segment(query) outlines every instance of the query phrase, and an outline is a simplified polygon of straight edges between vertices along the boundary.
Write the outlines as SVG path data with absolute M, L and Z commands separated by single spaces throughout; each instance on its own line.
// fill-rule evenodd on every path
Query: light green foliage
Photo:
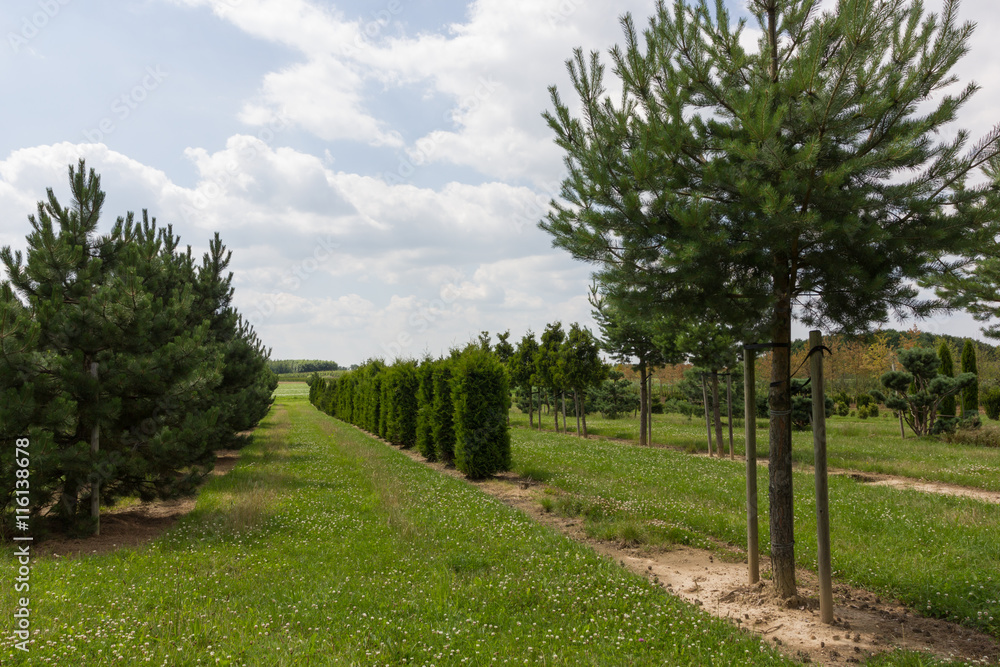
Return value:
M 492 354 L 478 347 L 470 346 L 455 360 L 452 371 L 452 392 L 454 411 L 455 451 L 455 467 L 469 477 L 479 479 L 490 476 L 498 472 L 509 470 L 511 466 L 510 437 L 507 419 L 510 407 L 509 379 L 502 363 Z
M 927 435 L 936 424 L 939 430 L 949 430 L 954 427 L 944 419 L 937 420 L 938 408 L 943 399 L 960 391 L 976 380 L 973 373 L 963 373 L 955 378 L 939 374 L 940 360 L 933 348 L 914 348 L 899 351 L 899 361 L 907 371 L 891 371 L 882 375 L 881 383 L 893 393 L 885 401 L 886 407 L 902 413 L 906 422 L 917 435 Z
M 995 385 L 988 388 L 983 392 L 981 400 L 986 414 L 989 419 L 994 420 L 1000 419 L 1000 386 Z

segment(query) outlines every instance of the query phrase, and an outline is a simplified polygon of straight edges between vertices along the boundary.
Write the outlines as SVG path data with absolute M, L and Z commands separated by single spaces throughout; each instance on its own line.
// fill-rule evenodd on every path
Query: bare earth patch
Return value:
M 92 537 L 80 538 L 56 538 L 44 541 L 37 546 L 37 553 L 41 556 L 66 557 L 87 554 L 103 554 L 115 551 L 122 547 L 134 547 L 143 545 L 154 539 L 171 527 L 178 519 L 194 509 L 197 500 L 193 497 L 163 501 L 157 501 L 108 510 L 101 514 L 101 535 Z M 219 450 L 216 454 L 216 463 L 211 475 L 218 476 L 228 473 L 236 464 L 240 454 L 238 450 Z
M 799 598 L 788 600 L 777 599 L 768 580 L 749 585 L 746 564 L 721 561 L 710 551 L 681 546 L 667 550 L 636 548 L 588 538 L 581 518 L 568 518 L 544 511 L 539 501 L 544 494 L 545 485 L 518 477 L 515 473 L 504 473 L 483 481 L 469 481 L 472 485 L 577 541 L 586 544 L 626 568 L 713 615 L 728 620 L 766 639 L 792 659 L 828 665 L 861 664 L 869 657 L 898 648 L 932 653 L 944 659 L 962 660 L 975 664 L 997 664 L 1000 660 L 1000 644 L 992 637 L 950 622 L 923 617 L 898 602 L 867 591 L 835 583 L 834 592 L 835 624 L 827 626 L 819 621 L 817 576 L 809 571 L 798 569 Z M 459 471 L 440 463 L 427 462 L 416 450 L 400 450 L 412 459 L 458 479 L 466 479 Z M 761 574 L 766 577 L 769 567 L 762 561 Z M 729 550 L 739 549 L 727 544 Z

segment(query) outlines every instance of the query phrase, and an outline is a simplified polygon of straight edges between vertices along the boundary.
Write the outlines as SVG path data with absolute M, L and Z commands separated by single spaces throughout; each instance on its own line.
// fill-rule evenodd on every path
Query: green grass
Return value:
M 896 597 L 926 614 L 960 622 L 1000 637 L 1000 513 L 996 505 L 979 501 L 861 484 L 844 475 L 830 478 L 833 566 L 836 579 Z M 674 449 L 644 448 L 607 440 L 582 440 L 573 436 L 516 429 L 512 438 L 514 465 L 548 476 L 548 483 L 562 493 L 550 506 L 553 511 L 586 517 L 586 528 L 596 537 L 665 544 L 676 543 L 719 549 L 718 541 L 744 548 L 746 541 L 744 462 L 694 457 Z M 815 568 L 816 551 L 814 479 L 810 471 L 794 472 L 796 556 L 799 565 Z M 767 507 L 767 469 L 759 469 L 760 543 L 766 550 L 769 538 Z
M 104 555 L 36 559 L 31 578 L 32 647 L 28 656 L 12 648 L 10 636 L 14 592 L 8 577 L 0 595 L 0 663 L 19 665 L 285 665 L 464 664 L 673 665 L 792 664 L 759 639 L 711 617 L 459 480 L 443 476 L 362 433 L 313 410 L 295 387 L 281 386 L 277 402 L 230 473 L 209 483 L 201 492 L 196 509 L 151 545 Z M 13 573 L 15 564 L 8 546 L 0 558 L 0 569 Z
M 832 417 L 827 421 L 828 441 L 828 463 L 830 467 L 924 479 L 996 491 L 1000 491 L 1000 448 L 948 443 L 935 437 L 917 438 L 909 431 L 905 440 L 901 439 L 898 422 L 890 417 L 881 417 L 864 420 L 848 417 Z M 704 452 L 707 448 L 705 421 L 673 414 L 653 415 L 653 444 Z M 597 415 L 588 415 L 588 434 L 600 437 L 638 441 L 638 418 L 630 416 L 614 420 L 604 419 Z M 796 464 L 811 467 L 813 463 L 812 431 L 793 432 L 793 460 Z M 767 420 L 758 420 L 757 455 L 766 458 L 768 451 Z M 746 447 L 741 420 L 734 428 L 734 448 L 737 456 L 743 456 Z M 528 427 L 528 416 L 513 408 L 511 412 L 512 427 Z M 543 432 L 553 430 L 552 415 L 544 415 Z M 723 426 L 723 438 L 728 456 L 728 429 Z M 568 417 L 567 424 L 571 433 L 575 431 L 575 419 Z

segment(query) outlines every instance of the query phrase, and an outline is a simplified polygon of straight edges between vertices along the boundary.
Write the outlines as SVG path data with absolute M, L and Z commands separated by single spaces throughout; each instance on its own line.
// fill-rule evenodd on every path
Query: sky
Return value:
M 321 358 L 351 365 L 372 358 L 435 356 L 475 338 L 480 331 L 510 331 L 515 342 L 530 328 L 537 334 L 551 321 L 578 322 L 596 331 L 587 297 L 592 267 L 553 247 L 550 236 L 537 228 L 565 173 L 561 154 L 541 114 L 551 108 L 548 87 L 555 84 L 566 100 L 574 98 L 564 64 L 576 47 L 603 52 L 622 40 L 619 16 L 630 11 L 642 25 L 655 8 L 655 0 L 375 0 L 8 0 L 0 5 L 0 87 L 5 93 L 0 120 L 0 244 L 23 249 L 30 215 L 48 187 L 68 202 L 67 167 L 82 158 L 101 175 L 106 198 L 102 231 L 127 212 L 146 209 L 200 255 L 216 231 L 231 251 L 235 303 L 272 351 L 272 358 Z M 969 54 L 955 70 L 961 81 L 975 80 L 983 88 L 963 110 L 957 123 L 979 138 L 1000 119 L 1000 16 L 991 0 L 964 0 L 959 17 L 978 23 Z M 923 331 L 980 338 L 979 324 L 962 314 L 917 322 Z M 740 2 L 725 0 L 736 16 L 744 15 Z M 939 11 L 942 0 L 927 0 L 928 11 Z

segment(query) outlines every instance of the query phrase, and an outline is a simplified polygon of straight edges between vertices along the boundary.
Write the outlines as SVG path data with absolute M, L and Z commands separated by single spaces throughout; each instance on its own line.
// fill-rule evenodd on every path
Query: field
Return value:
M 304 383 L 281 383 L 275 405 L 232 471 L 203 487 L 194 510 L 152 543 L 101 555 L 37 556 L 31 576 L 33 644 L 27 657 L 6 638 L 0 652 L 1 664 L 206 665 L 544 664 L 661 665 L 796 664 L 768 643 L 673 596 L 662 588 L 465 483 L 427 467 L 354 428 L 319 413 L 309 404 Z M 554 516 L 576 517 L 593 538 L 656 550 L 681 544 L 710 549 L 721 559 L 740 560 L 745 538 L 743 463 L 691 454 L 702 432 L 697 421 L 657 415 L 652 448 L 607 439 L 630 436 L 637 420 L 589 420 L 592 431 L 605 439 L 531 431 L 516 410 L 512 411 L 514 462 L 520 477 L 541 484 L 537 502 Z M 1000 513 L 988 502 L 866 485 L 844 475 L 831 479 L 835 579 L 903 600 L 921 612 L 1000 636 Z M 948 478 L 979 479 L 973 465 L 996 466 L 998 451 L 912 439 L 901 443 L 889 420 L 832 420 L 830 459 L 847 468 L 894 451 L 892 470 L 911 470 L 927 454 L 954 466 Z M 795 472 L 797 560 L 807 569 L 816 559 L 811 470 L 800 464 Z M 880 665 L 944 665 L 927 654 L 889 653 L 868 662 Z M 760 468 L 762 546 L 767 546 L 766 469 Z M 798 453 L 809 450 L 808 434 L 796 434 Z M 5 611 L 15 606 L 9 586 L 0 598 Z M 15 569 L 11 550 L 5 550 L 2 567 Z
M 901 440 L 898 422 L 883 410 L 883 416 L 867 419 L 834 416 L 828 419 L 828 463 L 831 468 L 896 475 L 978 488 L 1000 492 L 1000 448 L 953 445 L 931 437 L 915 438 L 911 431 Z M 653 444 L 707 453 L 707 439 L 704 419 L 684 417 L 676 414 L 653 415 Z M 587 415 L 588 435 L 604 438 L 638 440 L 639 423 L 637 418 L 604 419 L 597 415 Z M 798 465 L 813 466 L 812 431 L 793 431 L 793 462 Z M 757 419 L 757 452 L 760 459 L 766 459 L 768 450 L 767 419 Z M 736 457 L 745 455 L 745 441 L 742 420 L 734 420 L 734 446 Z M 511 412 L 512 426 L 528 428 L 528 416 L 515 409 Z M 543 431 L 553 431 L 553 415 L 543 415 Z M 575 432 L 575 419 L 568 415 L 567 424 L 571 433 Z M 728 432 L 724 424 L 723 437 L 728 457 Z M 989 429 L 996 428 L 996 422 L 990 422 L 983 427 Z
M 31 577 L 32 644 L 29 656 L 12 648 L 9 638 L 13 590 L 4 586 L 2 664 L 196 665 L 455 664 L 791 664 L 759 639 L 711 617 L 463 483 L 436 473 L 364 434 L 318 413 L 306 402 L 301 386 L 281 385 L 277 402 L 233 471 L 204 487 L 194 511 L 149 546 L 102 555 L 37 558 Z M 13 572 L 15 562 L 7 549 L 1 567 Z

